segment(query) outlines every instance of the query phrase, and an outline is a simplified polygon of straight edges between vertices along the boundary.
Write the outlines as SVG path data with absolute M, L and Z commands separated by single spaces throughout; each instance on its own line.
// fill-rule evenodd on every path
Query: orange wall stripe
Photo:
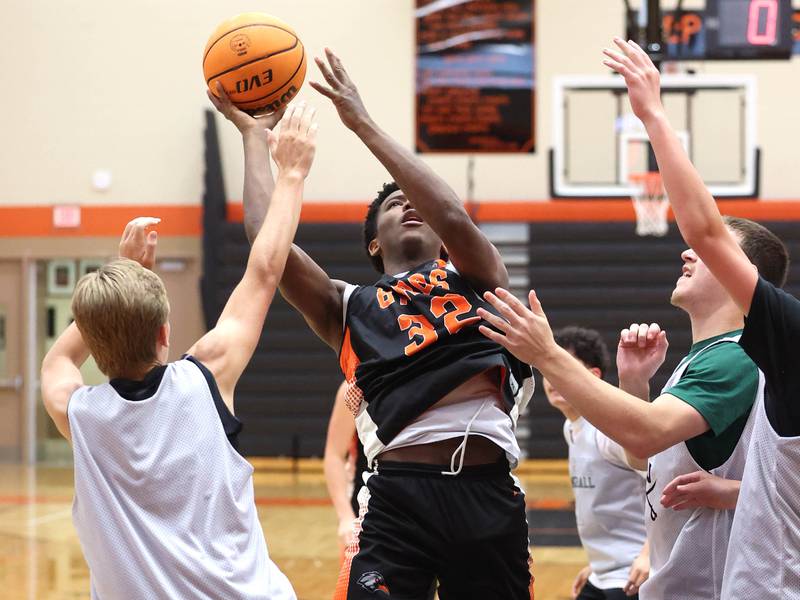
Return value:
M 87 237 L 120 236 L 126 223 L 136 216 L 153 216 L 160 217 L 162 221 L 158 228 L 160 234 L 170 236 L 199 236 L 202 230 L 202 208 L 198 205 L 131 205 L 97 206 L 81 206 L 81 225 L 76 228 L 54 228 L 53 223 L 53 208 L 49 206 L 0 206 L 0 237 Z
M 162 221 L 158 228 L 163 236 L 198 236 L 202 234 L 202 207 L 198 205 L 143 205 L 81 206 L 81 227 L 60 229 L 52 226 L 52 206 L 0 206 L 0 237 L 117 237 L 130 219 L 143 215 L 160 217 Z M 623 200 L 554 200 L 546 201 L 485 202 L 474 204 L 476 219 L 485 222 L 631 222 L 635 217 L 631 202 Z M 723 200 L 718 203 L 723 214 L 765 221 L 800 221 L 800 200 L 765 201 L 749 200 Z M 362 223 L 369 204 L 354 202 L 318 202 L 304 204 L 301 217 L 302 222 L 325 223 Z M 242 203 L 230 203 L 228 207 L 228 221 L 241 222 L 243 217 Z

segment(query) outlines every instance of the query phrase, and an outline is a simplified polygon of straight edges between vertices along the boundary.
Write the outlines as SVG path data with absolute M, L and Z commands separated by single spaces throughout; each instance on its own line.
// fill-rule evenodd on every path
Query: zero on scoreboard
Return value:
M 664 40 L 664 59 L 671 60 L 753 60 L 786 59 L 791 57 L 794 47 L 800 44 L 800 10 L 793 10 L 791 0 L 706 0 L 706 8 L 702 10 L 665 11 L 662 16 Z

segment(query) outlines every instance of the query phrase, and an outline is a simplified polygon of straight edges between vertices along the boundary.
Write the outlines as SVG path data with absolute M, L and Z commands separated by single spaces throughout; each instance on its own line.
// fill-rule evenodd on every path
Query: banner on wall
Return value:
M 416 147 L 419 152 L 534 152 L 535 142 L 534 0 L 416 0 Z

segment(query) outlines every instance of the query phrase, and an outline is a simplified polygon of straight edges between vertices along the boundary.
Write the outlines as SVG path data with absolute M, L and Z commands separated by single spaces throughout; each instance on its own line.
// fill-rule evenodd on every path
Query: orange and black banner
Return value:
M 456 152 L 461 153 L 498 152 L 533 152 L 535 148 L 535 121 L 534 0 L 416 0 L 416 144 L 418 152 Z

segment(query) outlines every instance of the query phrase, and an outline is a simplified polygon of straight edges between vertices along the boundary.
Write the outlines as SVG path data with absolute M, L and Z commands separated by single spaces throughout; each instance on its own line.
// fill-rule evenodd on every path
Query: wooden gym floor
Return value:
M 73 488 L 71 468 L 38 467 L 34 469 L 0 464 L 0 597 L 6 600 L 89 600 L 88 572 L 71 520 L 71 507 Z M 335 513 L 327 498 L 320 461 L 312 460 L 296 462 L 256 459 L 255 487 L 259 513 L 271 556 L 292 582 L 300 600 L 331 600 L 338 570 Z M 580 547 L 537 546 L 534 539 L 533 553 L 537 600 L 568 600 L 574 576 L 585 563 L 585 555 Z M 571 494 L 565 463 L 561 461 L 531 461 L 521 466 L 517 473 L 527 491 L 529 508 L 568 510 Z M 537 536 L 537 527 L 532 525 L 532 538 Z M 543 528 L 543 534 L 554 533 Z

